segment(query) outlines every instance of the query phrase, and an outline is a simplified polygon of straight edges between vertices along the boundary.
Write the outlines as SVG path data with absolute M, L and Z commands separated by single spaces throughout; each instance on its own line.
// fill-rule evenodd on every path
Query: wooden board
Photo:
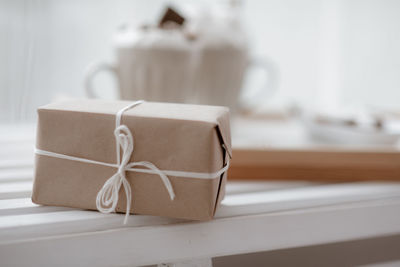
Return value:
M 229 172 L 229 179 L 248 179 L 293 180 L 330 181 L 349 181 L 372 180 L 400 180 L 400 153 L 396 151 L 383 150 L 369 151 L 335 150 L 296 150 L 262 149 L 234 149 L 233 154 L 233 158 Z
M 276 121 L 254 120 L 247 118 L 238 118 L 233 121 L 232 133 L 233 139 L 233 157 L 229 174 L 229 179 L 253 179 L 286 180 L 335 181 L 388 180 L 400 180 L 400 148 L 395 146 L 379 146 L 341 145 L 318 142 L 310 137 L 299 122 L 293 121 Z

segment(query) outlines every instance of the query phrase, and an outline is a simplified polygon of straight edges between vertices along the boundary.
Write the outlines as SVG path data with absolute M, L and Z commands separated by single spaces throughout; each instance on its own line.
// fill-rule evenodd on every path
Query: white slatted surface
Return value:
M 227 195 L 214 220 L 207 222 L 194 222 L 149 216 L 131 216 L 128 225 L 122 226 L 123 215 L 116 214 L 106 215 L 97 212 L 55 207 L 37 206 L 30 201 L 33 171 L 33 127 L 26 127 L 19 136 L 10 138 L 6 131 L 0 131 L 0 265 L 35 266 L 109 266 L 140 265 L 234 254 L 317 244 L 395 234 L 400 233 L 400 183 L 366 183 L 328 184 L 304 182 L 243 182 L 227 183 Z

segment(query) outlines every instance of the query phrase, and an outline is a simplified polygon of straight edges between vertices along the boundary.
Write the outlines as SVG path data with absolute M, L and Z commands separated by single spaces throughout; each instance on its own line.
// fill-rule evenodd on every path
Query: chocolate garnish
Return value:
M 178 25 L 183 25 L 185 18 L 172 8 L 170 7 L 169 6 L 166 10 L 159 23 L 159 27 L 164 27 L 165 24 L 170 24 L 170 22 L 176 23 Z

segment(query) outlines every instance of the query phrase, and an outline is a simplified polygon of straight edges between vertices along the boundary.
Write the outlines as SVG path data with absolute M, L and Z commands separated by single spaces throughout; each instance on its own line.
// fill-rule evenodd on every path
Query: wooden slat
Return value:
M 22 157 L 27 158 L 32 158 L 33 154 L 34 154 L 33 147 L 33 143 L 29 142 L 25 142 L 23 143 L 15 143 L 17 144 L 12 143 L 0 144 L 1 147 L 0 152 L 0 158 L 8 158 L 13 157 L 18 158 Z
M 246 192 L 227 195 L 217 213 L 215 218 L 224 218 L 245 216 L 253 214 L 260 214 L 325 206 L 392 198 L 400 197 L 400 184 L 384 184 L 364 183 L 362 184 L 351 184 L 323 185 L 311 187 L 303 187 L 261 192 L 254 192 L 250 189 Z M 73 211 L 55 207 L 39 207 L 26 200 L 6 200 L 0 201 L 0 240 L 6 241 L 55 235 L 96 231 L 122 227 L 123 215 L 119 214 L 105 215 L 97 212 L 74 210 Z M 159 220 L 163 223 L 184 222 L 183 220 L 173 220 L 148 216 L 136 216 L 131 216 L 132 222 L 127 226 L 137 226 L 138 219 L 144 225 L 151 225 Z
M 29 182 L 15 182 L 1 183 L 0 186 L 0 199 L 21 198 L 26 197 L 30 197 L 31 195 L 32 186 L 32 182 L 28 181 Z
M 342 204 L 383 199 L 389 198 L 400 197 L 400 183 L 354 183 L 351 184 L 322 185 L 318 186 L 297 188 L 263 192 L 256 192 L 228 195 L 222 202 L 222 208 L 217 211 L 217 217 L 226 217 L 255 214 L 309 208 Z
M 30 167 L 25 169 L 9 169 L 1 170 L 0 173 L 0 186 L 1 184 L 1 183 L 10 182 L 28 181 L 32 181 L 33 177 L 33 171 Z
M 321 185 L 321 183 L 305 181 L 272 181 L 264 182 L 247 180 L 235 180 L 227 182 L 226 191 L 228 195 L 245 193 L 256 192 L 266 192 L 278 190 L 283 189 L 288 189 L 304 187 L 310 187 L 314 186 Z
M 19 215 L 29 214 L 46 213 L 61 211 L 73 210 L 74 209 L 62 207 L 48 206 L 40 206 L 36 204 L 32 203 L 31 198 L 18 198 L 16 199 L 8 199 L 0 200 L 0 216 Z
M 17 198 L 15 199 L 8 199 L 0 200 L 0 216 L 3 215 L 2 211 L 6 210 L 11 209 L 28 208 L 37 207 L 39 206 L 33 203 L 32 202 L 30 198 Z
M 46 212 L 42 213 L 15 215 L 6 215 L 0 217 L 0 243 L 14 242 L 21 240 L 35 238 L 48 237 L 56 235 L 63 235 L 77 233 L 95 232 L 95 231 L 115 229 L 127 227 L 152 226 L 163 224 L 169 224 L 182 222 L 183 220 L 150 216 L 143 216 L 139 215 L 131 216 L 127 224 L 123 225 L 124 216 L 121 214 L 103 214 L 96 211 L 72 210 L 67 209 L 62 211 Z
M 88 233 L 57 236 L 46 238 L 27 239 L 20 242 L 4 243 L 0 244 L 0 257 L 4 265 L 21 266 L 71 266 L 76 264 L 96 266 L 121 266 L 154 264 L 162 262 L 173 262 L 193 258 L 202 258 L 304 246 L 397 234 L 400 233 L 400 217 L 397 213 L 400 209 L 400 198 L 370 203 L 355 203 L 351 205 L 273 213 L 250 216 L 243 216 L 228 219 L 224 218 L 202 223 L 186 223 L 139 227 L 132 227 L 115 229 L 111 231 L 100 231 Z M 39 257 L 36 255 L 43 255 L 44 250 L 47 255 Z
M 9 169 L 32 169 L 33 167 L 34 162 L 33 157 L 30 157 L 28 158 L 7 159 L 0 159 L 0 170 Z
M 322 185 L 310 187 L 295 188 L 291 188 L 272 191 L 251 192 L 245 192 L 241 194 L 229 195 L 222 201 L 226 205 L 241 205 L 271 203 L 281 201 L 301 201 L 304 199 L 313 199 L 317 201 L 334 198 L 341 202 L 353 200 L 361 200 L 365 197 L 369 198 L 382 197 L 400 196 L 400 183 L 373 183 L 365 182 L 363 183 L 352 183 L 328 185 Z

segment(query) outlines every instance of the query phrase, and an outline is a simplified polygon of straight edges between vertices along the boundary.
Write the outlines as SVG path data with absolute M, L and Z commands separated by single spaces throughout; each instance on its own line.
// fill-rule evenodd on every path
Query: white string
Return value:
M 229 167 L 229 156 L 228 161 L 226 165 L 221 169 L 217 171 L 212 173 L 194 172 L 183 171 L 165 170 L 159 170 L 163 173 L 168 176 L 183 177 L 188 178 L 209 179 L 213 179 L 219 177 L 225 172 L 226 172 Z M 86 163 L 104 166 L 109 167 L 118 168 L 119 166 L 117 164 L 109 163 L 81 158 L 57 153 L 48 151 L 42 150 L 35 148 L 34 150 L 35 154 L 51 157 Z M 151 174 L 159 174 L 154 170 L 139 168 L 131 167 L 126 169 L 126 171 Z
M 98 193 L 96 199 L 96 206 L 99 211 L 103 213 L 110 213 L 115 211 L 119 196 L 119 191 L 122 184 L 125 191 L 127 204 L 124 224 L 126 224 L 129 216 L 132 195 L 130 185 L 126 177 L 126 171 L 154 174 L 159 175 L 165 186 L 172 201 L 175 197 L 174 191 L 168 176 L 193 178 L 212 179 L 221 176 L 229 167 L 229 157 L 227 157 L 227 162 L 225 166 L 217 172 L 211 173 L 190 172 L 182 171 L 160 170 L 153 163 L 145 161 L 135 162 L 128 163 L 131 157 L 134 149 L 134 142 L 132 134 L 128 127 L 121 124 L 122 114 L 127 110 L 144 102 L 142 101 L 137 101 L 121 109 L 116 115 L 116 126 L 114 133 L 116 144 L 116 149 L 117 163 L 115 164 L 86 159 L 57 153 L 38 149 L 35 149 L 35 153 L 39 155 L 64 159 L 86 163 L 99 165 L 116 168 L 118 169 L 116 173 L 108 179 Z M 122 160 L 120 153 L 122 147 Z

